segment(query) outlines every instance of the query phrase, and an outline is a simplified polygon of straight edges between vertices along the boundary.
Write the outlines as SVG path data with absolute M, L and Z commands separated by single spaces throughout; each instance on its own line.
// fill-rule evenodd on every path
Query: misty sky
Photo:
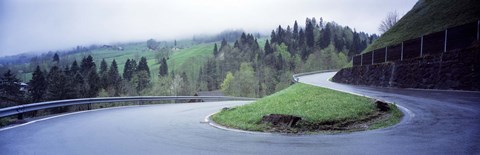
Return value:
M 324 21 L 334 21 L 342 25 L 351 27 L 369 33 L 378 33 L 378 26 L 383 18 L 391 11 L 396 10 L 402 15 L 412 8 L 417 0 L 173 0 L 169 1 L 163 0 L 0 0 L 0 56 L 11 55 L 27 52 L 45 52 L 50 50 L 69 49 L 77 45 L 106 44 L 133 41 L 145 41 L 150 38 L 161 40 L 169 40 L 187 38 L 200 34 L 214 34 L 229 29 L 242 29 L 248 32 L 259 32 L 268 33 L 279 25 L 292 25 L 294 20 L 298 20 L 299 24 L 304 25 L 305 17 L 323 17 Z

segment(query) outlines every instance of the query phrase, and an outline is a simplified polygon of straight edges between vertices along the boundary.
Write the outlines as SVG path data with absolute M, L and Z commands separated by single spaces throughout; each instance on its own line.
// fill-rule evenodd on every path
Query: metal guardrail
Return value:
M 330 72 L 339 71 L 336 69 L 332 70 L 326 70 L 316 71 L 310 72 L 300 73 L 292 75 L 292 82 L 296 83 L 297 81 L 298 83 L 299 78 L 297 77 L 308 75 L 316 74 L 321 73 Z
M 444 30 L 435 32 L 417 37 L 409 40 L 405 40 L 400 43 L 372 50 L 362 54 L 355 55 L 352 59 L 352 66 L 360 66 L 377 64 L 396 61 L 401 61 L 408 59 L 443 53 L 453 50 L 458 49 L 466 48 L 472 45 L 473 42 L 480 40 L 480 20 L 448 28 Z
M 22 105 L 4 108 L 0 109 L 0 117 L 15 115 L 38 110 L 67 106 L 87 104 L 100 103 L 122 102 L 143 101 L 149 101 L 172 100 L 183 100 L 212 99 L 220 101 L 221 100 L 246 100 L 248 101 L 257 99 L 253 98 L 238 97 L 216 96 L 136 96 L 134 97 L 115 97 L 93 98 L 87 98 L 75 99 L 52 101 L 42 102 Z

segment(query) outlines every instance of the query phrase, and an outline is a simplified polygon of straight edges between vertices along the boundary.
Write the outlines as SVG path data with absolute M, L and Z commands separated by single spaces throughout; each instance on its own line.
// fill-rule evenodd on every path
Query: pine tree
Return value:
M 46 92 L 47 88 L 47 85 L 45 77 L 39 66 L 37 66 L 36 69 L 32 75 L 32 78 L 29 83 L 29 91 L 33 102 L 39 102 L 44 100 L 45 99 L 44 96 Z
M 56 52 L 53 57 L 53 62 L 59 63 L 60 59 L 59 60 L 59 56 Z
M 64 70 L 64 75 L 66 80 L 66 84 L 64 89 L 65 93 L 64 99 L 70 99 L 77 98 L 77 95 L 74 89 L 76 84 L 75 85 L 73 78 L 74 80 L 75 73 L 71 71 L 71 70 L 68 65 L 67 65 Z
M 296 19 L 293 27 L 293 39 L 296 40 L 298 39 L 299 28 Z
M 301 27 L 299 31 L 298 42 L 298 47 L 300 48 L 304 48 L 305 44 L 305 34 L 302 28 Z
M 145 89 L 150 85 L 150 78 L 148 74 L 145 70 L 142 70 L 135 73 L 133 78 L 132 80 L 135 85 L 135 87 L 138 93 L 139 93 Z
M 148 63 L 145 57 L 141 57 L 140 61 L 136 69 L 136 72 L 142 71 L 146 71 L 146 72 L 149 78 L 150 76 L 150 71 L 148 65 Z
M 100 83 L 99 85 L 100 78 L 97 72 L 96 65 L 94 61 L 93 62 L 93 57 L 89 55 L 88 57 L 82 59 L 82 63 L 80 69 L 81 74 L 84 76 L 85 82 L 87 86 L 88 90 L 87 94 L 85 94 L 85 97 L 96 97 L 101 87 Z
M 205 67 L 204 71 L 207 73 L 204 75 L 208 76 L 206 77 L 207 87 L 209 91 L 214 90 L 216 90 L 218 88 L 217 83 L 218 85 L 217 78 L 217 73 L 216 69 L 217 69 L 216 65 L 215 60 L 209 59 L 206 64 Z
M 99 92 L 101 87 L 98 83 L 98 82 L 100 79 L 100 78 L 97 73 L 96 70 L 96 67 L 94 67 L 95 70 L 93 70 L 88 74 L 87 75 L 86 81 L 88 85 L 89 90 L 87 94 L 87 97 L 94 97 L 98 96 L 98 92 Z
M 277 44 L 281 44 L 283 41 L 284 32 L 283 34 L 283 29 L 280 25 L 277 27 L 276 36 L 276 42 Z
M 66 99 L 66 93 L 65 89 L 67 85 L 66 77 L 65 76 L 61 69 L 57 66 L 53 66 L 50 70 L 50 71 L 47 77 L 47 81 L 48 85 L 46 95 L 49 100 L 59 100 Z
M 168 76 L 168 66 L 167 62 L 165 58 L 164 57 L 161 61 L 161 64 L 159 70 L 159 76 L 161 77 Z
M 77 62 L 75 59 L 70 68 L 70 70 L 74 76 L 77 72 L 81 71 L 80 70 L 80 67 L 79 67 Z
M 134 70 L 132 65 L 132 61 L 129 59 L 128 58 L 124 66 L 123 77 L 125 80 L 130 81 L 131 81 L 131 80 L 133 76 L 133 72 Z
M 20 80 L 16 78 L 16 76 L 12 73 L 10 69 L 3 74 L 3 76 L 0 82 L 0 94 L 1 96 L 5 96 L 9 98 L 17 98 L 21 95 L 19 81 L 20 83 Z
M 270 44 L 268 39 L 267 38 L 264 49 L 265 53 L 265 55 L 269 55 L 273 53 L 274 52 Z
M 214 46 L 213 53 L 216 58 L 218 56 L 218 52 L 217 45 L 215 42 Z
M 80 72 L 84 75 L 88 74 L 92 69 L 93 68 L 95 67 L 95 63 L 93 61 L 93 57 L 91 55 L 87 55 L 89 56 L 83 58 L 82 61 L 81 65 L 80 66 Z
M 220 50 L 221 52 L 225 47 L 225 46 L 229 45 L 228 44 L 225 38 L 223 38 L 221 43 Z
M 322 48 L 322 49 L 327 47 L 331 42 L 331 30 L 330 30 L 331 25 L 332 24 L 328 23 L 327 24 L 325 27 L 321 32 L 321 38 L 319 42 L 320 48 Z
M 75 95 L 76 93 L 76 98 L 80 98 L 87 97 L 88 90 L 89 88 L 87 84 L 86 85 L 84 77 L 80 74 L 82 73 L 77 72 L 75 75 L 73 80 L 75 85 L 74 87 Z
M 314 36 L 314 26 L 312 22 L 307 19 L 305 31 L 306 43 L 307 47 L 312 48 L 313 48 L 315 43 Z
M 274 30 L 272 30 L 271 35 L 271 40 L 270 40 L 272 44 L 278 42 L 277 37 L 277 35 L 276 35 Z
M 100 75 L 100 86 L 104 89 L 106 89 L 108 86 L 109 81 L 108 76 L 109 76 L 107 72 L 108 72 L 108 66 L 105 60 L 106 59 L 102 59 L 100 66 L 99 77 Z
M 108 84 L 107 82 L 107 87 L 114 90 L 113 95 L 116 96 L 120 96 L 121 90 L 121 84 L 122 80 L 120 76 L 118 71 L 118 67 L 116 62 L 115 59 L 113 60 L 107 75 L 108 75 L 107 78 Z

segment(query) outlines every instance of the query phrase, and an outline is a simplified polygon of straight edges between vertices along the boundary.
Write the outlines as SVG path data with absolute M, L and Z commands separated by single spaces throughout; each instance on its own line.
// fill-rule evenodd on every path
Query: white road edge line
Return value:
M 277 133 L 263 132 L 248 131 L 244 130 L 229 128 L 218 124 L 211 120 L 211 116 L 219 112 L 215 112 L 211 114 L 210 114 L 205 117 L 204 122 L 206 122 L 210 125 L 216 128 L 228 131 L 232 131 L 236 132 L 252 134 L 261 134 L 266 135 L 277 134 Z M 400 123 L 394 125 L 389 127 L 383 128 L 381 129 L 386 129 L 391 128 L 397 126 L 401 124 L 410 122 L 415 115 L 412 111 L 405 107 L 398 104 L 393 103 L 393 102 L 383 100 L 381 101 L 396 105 L 399 108 L 405 113 L 406 112 L 408 116 L 408 118 L 404 117 L 403 118 Z M 365 97 L 378 100 L 378 99 L 369 96 L 351 92 L 341 90 L 337 89 L 320 86 L 315 85 L 298 81 L 298 82 L 302 83 L 319 87 L 321 87 L 337 91 L 342 92 L 348 93 L 353 95 Z M 371 130 L 367 130 L 365 131 L 369 131 Z M 282 134 L 280 133 L 278 133 L 278 134 Z
M 24 126 L 38 122 L 44 121 L 60 117 L 77 114 L 89 112 L 101 111 L 102 110 L 107 110 L 121 108 L 123 108 L 137 106 L 139 105 L 132 105 L 130 106 L 123 106 L 117 107 L 105 108 L 89 110 L 75 112 L 63 114 L 53 116 L 40 119 L 30 121 L 25 123 L 12 126 L 3 128 L 0 128 L 0 132 Z
M 261 132 L 249 131 L 237 129 L 230 128 L 220 125 L 216 123 L 210 119 L 212 115 L 216 114 L 217 113 L 219 112 L 214 112 L 216 113 L 209 114 L 209 115 L 205 117 L 204 121 L 208 123 L 210 125 L 216 128 L 228 131 L 232 131 L 237 132 L 251 134 L 255 134 L 270 135 L 275 133 L 265 132 Z
M 412 111 L 405 107 L 395 103 L 388 101 L 383 100 L 381 101 L 386 102 L 392 104 L 393 104 L 402 109 L 406 112 L 407 112 L 408 116 L 409 116 L 407 120 L 405 120 L 405 123 L 410 122 L 415 116 L 415 115 Z M 317 87 L 321 87 L 325 88 L 342 92 L 347 93 L 358 96 L 367 97 L 367 98 L 376 99 L 376 98 L 369 96 L 356 93 L 352 92 L 350 92 L 338 89 L 325 87 L 323 86 L 319 86 Z M 309 85 L 318 86 L 308 83 L 302 82 L 298 81 L 301 83 L 307 84 Z M 330 80 L 329 82 L 331 82 Z M 396 126 L 395 124 L 394 126 Z

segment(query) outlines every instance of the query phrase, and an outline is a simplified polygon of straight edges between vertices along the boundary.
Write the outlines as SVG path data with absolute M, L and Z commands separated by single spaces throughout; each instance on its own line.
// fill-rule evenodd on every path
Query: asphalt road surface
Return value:
M 45 120 L 14 128 L 0 131 L 0 155 L 19 154 L 45 154 L 49 155 L 58 154 L 150 154 L 480 154 L 480 93 L 413 90 L 405 89 L 390 89 L 352 86 L 333 83 L 327 80 L 335 73 L 324 73 L 299 77 L 301 82 L 369 96 L 393 102 L 406 108 L 410 111 L 399 125 L 383 129 L 343 134 L 325 135 L 309 135 L 293 136 L 277 134 L 257 134 L 229 131 L 215 128 L 203 122 L 206 115 L 219 111 L 222 107 L 242 105 L 249 102 L 221 102 L 157 105 L 124 107 L 79 113 Z

